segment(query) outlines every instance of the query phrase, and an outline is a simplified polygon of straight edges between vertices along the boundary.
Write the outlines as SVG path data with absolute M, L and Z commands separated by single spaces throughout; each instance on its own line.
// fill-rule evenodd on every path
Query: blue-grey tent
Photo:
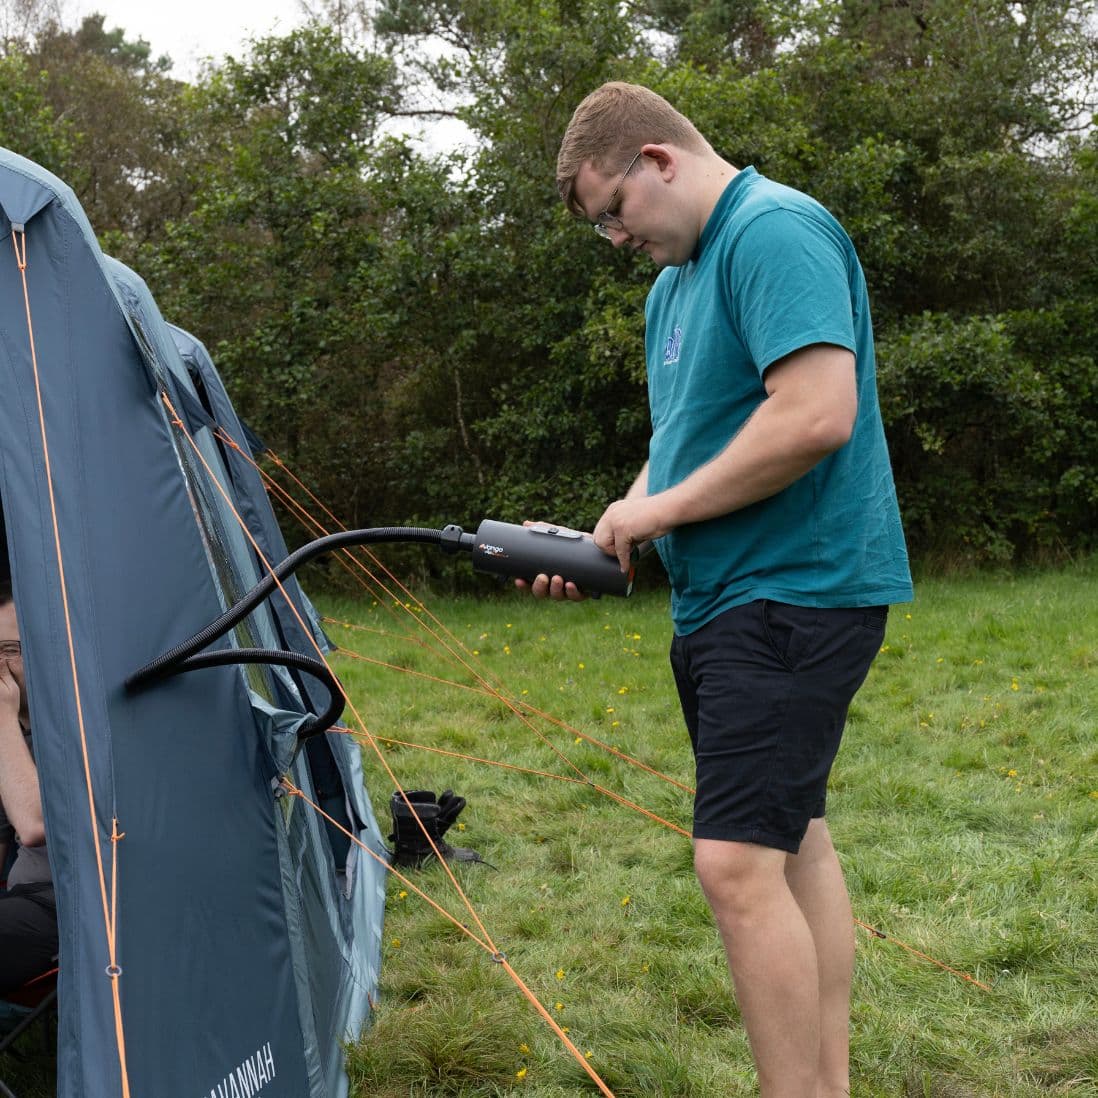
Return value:
M 201 343 L 164 322 L 145 285 L 133 272 L 103 255 L 76 197 L 59 179 L 17 155 L 0 150 L 0 496 L 20 626 L 60 930 L 58 1094 L 62 1098 L 252 1098 L 326 1098 L 347 1093 L 341 1046 L 368 1018 L 378 982 L 385 867 L 279 783 L 284 775 L 381 858 L 385 850 L 363 786 L 357 745 L 339 732 L 313 736 L 300 749 L 297 731 L 326 704 L 325 689 L 307 676 L 280 666 L 224 666 L 192 671 L 130 693 L 123 684 L 137 669 L 215 619 L 265 574 L 258 553 L 274 564 L 287 553 L 257 472 L 222 436 L 245 446 L 243 430 Z M 293 580 L 275 594 L 218 645 L 312 652 L 325 641 L 311 607 Z

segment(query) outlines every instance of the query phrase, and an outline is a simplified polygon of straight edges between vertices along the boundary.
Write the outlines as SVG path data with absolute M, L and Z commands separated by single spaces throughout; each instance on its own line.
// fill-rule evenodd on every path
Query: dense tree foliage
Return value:
M 643 358 L 643 300 L 654 271 L 646 260 L 616 252 L 566 215 L 553 190 L 556 147 L 575 103 L 606 78 L 634 79 L 656 88 L 690 116 L 724 156 L 815 194 L 842 219 L 860 250 L 875 306 L 882 400 L 912 549 L 991 559 L 1094 547 L 1098 504 L 1098 146 L 1094 126 L 1095 11 L 1091 0 L 560 0 L 383 0 L 316 4 L 314 23 L 285 37 L 262 40 L 188 84 L 172 79 L 169 64 L 93 15 L 71 30 L 44 4 L 8 2 L 0 70 L 0 142 L 49 166 L 74 186 L 108 249 L 141 271 L 169 317 L 207 342 L 246 418 L 353 524 L 546 516 L 585 525 L 626 488 L 645 455 L 647 428 Z M 427 148 L 399 134 L 404 119 L 430 113 L 460 118 L 470 136 L 461 147 Z

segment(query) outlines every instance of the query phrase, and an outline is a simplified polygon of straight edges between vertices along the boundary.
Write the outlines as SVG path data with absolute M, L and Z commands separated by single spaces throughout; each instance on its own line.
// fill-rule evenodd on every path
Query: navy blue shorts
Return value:
M 769 600 L 759 600 L 727 610 L 691 634 L 673 638 L 671 662 L 695 756 L 697 774 L 693 834 L 696 838 L 751 842 L 796 854 L 811 819 L 824 816 L 828 776 L 839 746 L 849 703 L 863 682 L 884 638 L 888 607 L 806 608 Z

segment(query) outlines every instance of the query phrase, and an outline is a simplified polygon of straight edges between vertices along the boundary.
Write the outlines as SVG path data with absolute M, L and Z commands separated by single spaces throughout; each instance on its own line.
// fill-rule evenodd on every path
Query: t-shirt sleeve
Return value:
M 742 231 L 731 256 L 731 290 L 738 327 L 760 376 L 772 363 L 793 352 L 816 343 L 831 343 L 856 352 L 848 257 L 835 228 L 802 213 L 779 208 L 759 215 Z

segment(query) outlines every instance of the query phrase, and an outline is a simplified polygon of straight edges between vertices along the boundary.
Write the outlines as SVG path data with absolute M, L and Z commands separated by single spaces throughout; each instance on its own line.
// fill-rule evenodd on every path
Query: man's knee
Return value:
M 787 872 L 793 872 L 799 867 L 807 867 L 833 859 L 836 855 L 825 819 L 821 816 L 811 820 L 797 853 L 789 855 L 786 862 Z
M 695 843 L 694 857 L 696 874 L 710 907 L 718 917 L 734 918 L 757 909 L 776 887 L 784 887 L 785 852 L 752 843 L 697 839 Z

